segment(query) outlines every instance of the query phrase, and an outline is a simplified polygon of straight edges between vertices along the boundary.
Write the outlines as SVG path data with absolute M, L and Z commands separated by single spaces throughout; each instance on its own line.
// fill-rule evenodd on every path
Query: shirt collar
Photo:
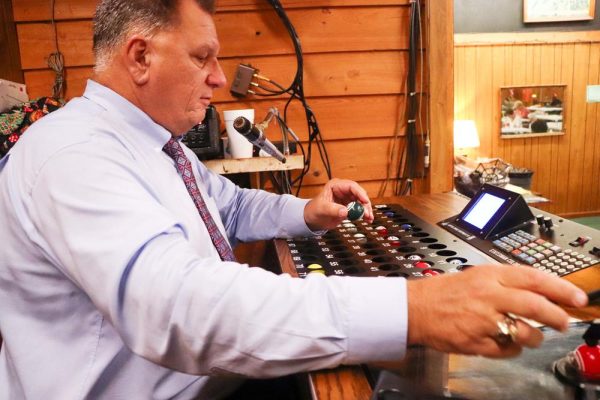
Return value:
M 116 117 L 127 124 L 132 126 L 135 131 L 141 131 L 145 133 L 144 137 L 155 150 L 162 151 L 163 147 L 172 136 L 169 131 L 154 121 L 144 112 L 128 100 L 111 89 L 89 78 L 83 97 L 97 104 L 108 112 L 111 116 Z

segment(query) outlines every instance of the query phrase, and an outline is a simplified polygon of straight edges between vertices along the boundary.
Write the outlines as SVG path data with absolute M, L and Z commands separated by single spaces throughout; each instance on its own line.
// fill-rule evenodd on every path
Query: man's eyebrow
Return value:
M 217 54 L 219 50 L 219 46 L 218 44 L 214 44 L 204 43 L 204 44 L 193 47 L 193 51 L 197 53 L 207 53 L 210 55 L 215 55 Z

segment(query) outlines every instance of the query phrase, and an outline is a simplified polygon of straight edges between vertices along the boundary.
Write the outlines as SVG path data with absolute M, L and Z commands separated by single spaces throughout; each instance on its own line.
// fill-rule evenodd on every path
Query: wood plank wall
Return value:
M 455 119 L 475 119 L 480 136 L 481 146 L 478 154 L 483 157 L 499 157 L 516 166 L 529 168 L 534 171 L 532 189 L 550 199 L 551 203 L 538 207 L 553 213 L 565 216 L 579 216 L 600 214 L 600 106 L 596 103 L 586 103 L 586 85 L 600 84 L 600 32 L 574 32 L 538 33 L 484 34 L 471 34 L 455 35 L 454 68 L 455 88 Z M 566 135 L 523 139 L 500 139 L 500 99 L 499 91 L 501 86 L 542 85 L 548 84 L 567 84 L 564 104 Z
M 283 4 L 301 39 L 305 60 L 305 92 L 318 120 L 328 149 L 334 176 L 358 180 L 374 197 L 386 175 L 387 151 L 397 128 L 403 134 L 405 123 L 396 125 L 405 104 L 404 87 L 407 61 L 409 0 L 283 0 Z M 296 64 L 291 41 L 281 22 L 265 0 L 219 0 L 215 20 L 222 47 L 220 60 L 230 82 L 238 63 L 249 63 L 260 69 L 261 74 L 287 86 L 295 73 Z M 50 94 L 54 74 L 46 66 L 47 55 L 54 51 L 53 33 L 50 18 L 50 0 L 12 0 L 26 84 L 32 97 Z M 65 56 L 67 89 L 65 97 L 70 98 L 82 94 L 93 63 L 91 48 L 92 18 L 96 0 L 56 0 L 55 11 L 60 49 Z M 451 111 L 443 110 L 431 119 L 432 126 L 440 128 L 432 132 L 432 153 L 437 153 L 439 162 L 432 162 L 432 168 L 438 168 L 432 179 L 418 180 L 415 192 L 428 192 L 433 181 L 435 191 L 448 190 L 451 179 L 446 145 L 447 129 L 452 119 Z M 214 102 L 219 111 L 241 108 L 255 108 L 257 119 L 262 118 L 271 105 L 283 110 L 284 98 L 268 99 L 252 97 L 240 100 L 233 97 L 224 89 L 215 94 Z M 326 174 L 318 156 L 313 156 L 313 166 L 302 195 L 309 196 L 315 193 L 326 180 Z M 290 109 L 289 124 L 304 142 L 308 139 L 302 110 L 296 101 Z M 434 26 L 447 30 L 452 28 L 452 14 L 439 14 L 451 8 L 452 0 L 443 0 L 443 6 L 423 19 L 426 24 L 431 19 L 443 19 Z M 440 35 L 436 46 L 452 51 L 452 35 Z M 425 111 L 428 99 L 427 94 L 428 80 L 426 76 L 423 86 Z M 452 103 L 451 94 L 446 96 L 445 106 Z M 268 136 L 277 135 L 276 129 L 269 129 Z M 442 63 L 446 63 L 442 52 L 439 57 Z M 438 141 L 435 135 L 443 135 Z
M 12 3 L 4 1 L 0 3 L 0 61 L 0 79 L 23 83 L 24 79 L 20 61 L 20 55 L 18 46 L 17 35 L 13 18 Z

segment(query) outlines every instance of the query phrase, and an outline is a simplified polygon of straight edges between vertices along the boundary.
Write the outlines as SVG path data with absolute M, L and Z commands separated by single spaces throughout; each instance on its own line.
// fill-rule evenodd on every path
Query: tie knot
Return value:
M 173 138 L 172 138 L 164 145 L 163 150 L 166 153 L 172 158 L 183 155 L 183 149 L 182 149 L 180 144 L 177 139 Z

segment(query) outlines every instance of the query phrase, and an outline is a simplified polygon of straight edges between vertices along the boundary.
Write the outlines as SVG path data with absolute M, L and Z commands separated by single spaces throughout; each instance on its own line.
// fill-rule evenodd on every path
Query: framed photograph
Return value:
M 517 86 L 500 88 L 500 123 L 500 137 L 504 139 L 514 139 L 530 137 L 565 135 L 565 114 L 563 105 L 565 101 L 566 85 L 542 85 L 540 86 Z
M 524 0 L 524 23 L 546 22 L 569 21 L 594 20 L 595 4 L 595 0 Z

